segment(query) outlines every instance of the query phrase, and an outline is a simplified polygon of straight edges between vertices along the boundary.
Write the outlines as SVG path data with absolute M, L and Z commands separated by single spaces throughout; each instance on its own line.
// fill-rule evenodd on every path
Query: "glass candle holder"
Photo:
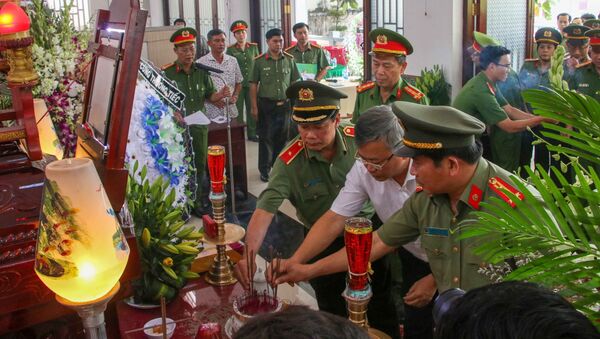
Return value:
M 207 160 L 209 172 L 211 183 L 211 192 L 218 194 L 224 192 L 224 181 L 225 159 L 225 147 L 218 145 L 213 145 L 208 147 L 208 151 Z
M 372 224 L 370 220 L 362 217 L 354 217 L 346 220 L 345 225 L 344 239 L 345 243 L 349 269 L 349 273 L 348 288 L 352 290 L 362 290 L 366 288 L 368 283 L 368 276 L 370 255 L 372 243 Z

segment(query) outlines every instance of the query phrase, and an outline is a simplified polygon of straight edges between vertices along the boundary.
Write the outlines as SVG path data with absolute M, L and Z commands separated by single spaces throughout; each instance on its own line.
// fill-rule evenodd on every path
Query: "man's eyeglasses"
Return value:
M 377 171 L 380 171 L 389 161 L 394 155 L 393 153 L 387 158 L 380 163 L 378 164 L 370 162 L 364 159 L 359 155 L 357 150 L 355 154 L 355 159 L 359 161 L 366 167 L 370 166 L 372 168 Z
M 508 64 L 494 63 L 495 64 L 498 66 L 504 67 L 506 68 L 510 68 L 511 66 L 511 65 L 509 62 Z

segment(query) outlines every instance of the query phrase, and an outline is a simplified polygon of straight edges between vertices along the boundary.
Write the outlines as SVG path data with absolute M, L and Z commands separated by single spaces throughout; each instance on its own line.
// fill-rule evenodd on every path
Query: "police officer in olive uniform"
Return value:
M 253 117 L 257 119 L 257 132 L 259 139 L 259 153 L 258 166 L 261 181 L 268 182 L 269 172 L 277 156 L 290 137 L 296 134 L 290 120 L 291 109 L 289 100 L 286 96 L 286 91 L 291 84 L 301 78 L 294 60 L 293 56 L 283 51 L 283 32 L 277 27 L 266 32 L 266 38 L 268 46 L 268 51 L 256 57 L 254 63 L 249 80 L 250 84 L 251 112 Z
M 574 74 L 577 65 L 584 63 L 589 61 L 588 55 L 589 45 L 589 37 L 585 36 L 585 33 L 591 28 L 580 25 L 569 25 L 563 29 L 563 34 L 565 38 L 568 55 L 563 63 L 564 73 L 564 77 L 568 82 Z
M 294 46 L 288 47 L 285 51 L 293 56 L 296 63 L 299 64 L 312 64 L 316 65 L 316 72 L 314 80 L 319 81 L 325 76 L 329 67 L 329 63 L 323 49 L 318 45 L 309 41 L 309 26 L 305 23 L 301 22 L 294 25 L 292 29 L 297 42 Z
M 196 67 L 194 62 L 196 50 L 195 51 L 196 31 L 192 28 L 188 27 L 184 27 L 173 33 L 170 40 L 174 45 L 174 51 L 177 56 L 177 60 L 162 67 L 165 76 L 176 83 L 178 88 L 185 94 L 185 115 L 190 115 L 203 109 L 206 98 L 211 102 L 217 102 L 230 95 L 227 85 L 218 93 L 208 73 Z M 191 125 L 189 128 L 192 139 L 192 147 L 194 154 L 194 162 L 196 169 L 196 201 L 193 213 L 199 216 L 203 215 L 203 207 L 201 202 L 202 192 L 202 183 L 205 171 L 208 141 L 208 126 L 204 125 Z M 182 123 L 182 119 L 178 115 L 178 120 Z
M 230 30 L 234 35 L 236 42 L 227 48 L 226 53 L 236 58 L 238 62 L 241 71 L 244 78 L 237 102 L 236 103 L 239 114 L 238 119 L 239 123 L 244 123 L 244 104 L 246 109 L 247 138 L 252 141 L 258 141 L 256 134 L 256 121 L 251 114 L 251 106 L 249 92 L 249 78 L 254 62 L 254 58 L 260 54 L 256 43 L 246 42 L 248 25 L 244 20 L 237 20 L 231 24 Z
M 256 210 L 251 218 L 246 236 L 246 251 L 258 252 L 273 217 L 285 199 L 289 200 L 296 209 L 298 218 L 305 227 L 305 233 L 327 211 L 345 183 L 346 175 L 355 163 L 356 147 L 354 141 L 354 125 L 339 122 L 340 99 L 348 96 L 333 88 L 313 81 L 300 81 L 292 85 L 287 91 L 288 98 L 295 98 L 292 118 L 298 125 L 299 135 L 288 144 L 277 158 L 267 187 L 259 196 Z M 389 275 L 385 269 L 380 269 L 379 261 L 372 264 L 375 272 L 373 286 L 374 297 L 369 309 L 369 319 L 373 327 L 397 336 L 398 329 L 394 306 L 389 295 L 382 294 L 381 290 L 389 292 Z M 345 288 L 346 273 L 339 273 L 309 281 L 315 291 L 320 310 L 340 315 L 346 317 L 346 306 L 341 294 Z M 320 254 L 316 258 L 326 256 L 342 248 L 344 243 L 343 237 L 339 237 Z M 236 265 L 236 274 L 241 283 L 247 286 L 248 282 L 245 259 Z M 374 212 L 369 203 L 363 209 L 363 216 L 370 217 Z
M 372 60 L 372 71 L 375 77 L 375 82 L 369 81 L 364 83 L 357 87 L 357 95 L 352 120 L 354 124 L 362 112 L 374 106 L 386 104 L 390 104 L 396 101 L 406 101 L 427 104 L 427 97 L 415 87 L 411 85 L 401 77 L 407 65 L 406 60 L 406 56 L 412 54 L 413 50 L 412 46 L 408 40 L 399 33 L 383 28 L 377 28 L 369 33 L 369 38 L 374 44 L 370 53 Z
M 598 29 L 594 29 L 586 32 L 586 36 L 590 38 L 591 53 L 591 60 L 585 63 L 578 65 L 569 87 L 581 93 L 591 96 L 600 102 L 600 28 Z
M 593 30 L 594 29 L 600 29 L 600 19 L 591 19 L 584 22 L 583 25 Z
M 533 88 L 541 89 L 546 88 L 551 88 L 549 76 L 549 72 L 551 65 L 551 59 L 557 47 L 562 41 L 562 34 L 556 29 L 549 27 L 544 27 L 535 32 L 535 40 L 538 58 L 530 59 L 526 59 L 519 73 L 519 78 L 524 85 L 524 89 Z M 534 162 L 541 165 L 547 171 L 552 163 L 552 159 L 545 143 L 534 144 L 535 152 Z M 532 144 L 535 136 L 531 135 L 525 141 L 528 145 L 528 149 L 531 150 Z M 542 127 L 539 126 L 533 129 L 536 135 L 541 136 Z M 528 156 L 531 157 L 531 151 Z
M 425 106 L 407 102 L 395 102 L 392 106 L 395 114 L 399 116 L 405 128 L 403 156 L 413 157 L 412 170 L 423 189 L 412 195 L 400 210 L 393 215 L 374 233 L 370 260 L 374 260 L 419 237 L 427 254 L 433 275 L 440 293 L 452 288 L 467 290 L 491 283 L 490 279 L 477 270 L 485 264 L 482 258 L 472 252 L 477 240 L 471 239 L 460 239 L 462 227 L 467 227 L 476 217 L 473 212 L 487 210 L 480 202 L 489 202 L 493 196 L 515 207 L 515 202 L 511 200 L 509 192 L 516 195 L 518 199 L 523 199 L 523 194 L 515 188 L 510 173 L 481 157 L 482 148 L 476 137 L 484 131 L 485 125 L 477 119 L 456 109 L 446 106 Z M 300 281 L 348 269 L 345 248 L 335 254 L 312 264 L 294 266 L 295 272 L 289 272 L 278 279 L 278 284 L 289 280 L 294 275 L 293 281 Z M 455 168 L 451 171 L 440 170 L 443 168 Z
M 514 171 L 519 167 L 520 161 L 521 137 L 520 133 L 530 127 L 538 126 L 545 119 L 525 112 L 509 104 L 497 87 L 497 82 L 507 79 L 510 68 L 510 50 L 500 46 L 488 46 L 482 50 L 480 57 L 480 64 L 483 70 L 465 84 L 455 99 L 452 106 L 477 118 L 486 124 L 490 138 L 491 158 L 497 164 L 509 171 Z

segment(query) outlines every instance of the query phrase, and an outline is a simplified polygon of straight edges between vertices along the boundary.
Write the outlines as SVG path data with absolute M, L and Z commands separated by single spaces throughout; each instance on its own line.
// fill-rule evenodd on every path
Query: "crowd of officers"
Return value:
M 242 84 L 232 91 L 226 86 L 218 92 L 207 74 L 194 63 L 197 34 L 192 28 L 181 28 L 171 36 L 177 60 L 163 69 L 186 95 L 186 115 L 202 109 L 205 101 L 217 103 L 228 98 L 237 104 L 242 122 L 245 105 L 249 139 L 259 138 L 259 175 L 268 185 L 260 195 L 247 229 L 245 252 L 257 254 L 280 204 L 287 199 L 295 206 L 298 218 L 305 227 L 305 239 L 293 255 L 282 263 L 276 276 L 268 277 L 272 283 L 310 281 L 321 310 L 346 316 L 346 305 L 341 295 L 346 286 L 347 263 L 342 234 L 346 218 L 360 215 L 371 219 L 375 230 L 371 254 L 373 298 L 369 304 L 368 317 L 370 324 L 394 338 L 401 337 L 391 290 L 401 282 L 405 338 L 429 338 L 433 336 L 432 304 L 435 295 L 451 288 L 471 289 L 491 283 L 478 269 L 486 265 L 474 252 L 472 240 L 460 239 L 460 227 L 467 226 L 473 211 L 486 209 L 479 204 L 495 196 L 512 205 L 507 193 L 523 196 L 516 188 L 510 174 L 531 159 L 531 139 L 526 128 L 534 128 L 546 120 L 529 112 L 520 95 L 522 89 L 549 87 L 550 58 L 557 46 L 563 44 L 569 53 L 564 63 L 564 76 L 574 89 L 600 100 L 600 20 L 591 19 L 580 25 L 540 29 L 534 34 L 538 58 L 526 61 L 519 73 L 511 69 L 510 51 L 492 38 L 476 31 L 471 53 L 481 71 L 466 84 L 450 106 L 429 106 L 427 97 L 402 77 L 413 49 L 409 41 L 399 33 L 381 27 L 370 32 L 373 79 L 358 86 L 352 123 L 340 121 L 340 99 L 347 97 L 337 90 L 313 80 L 302 80 L 296 62 L 317 64 L 316 80 L 323 79 L 329 65 L 321 47 L 309 42 L 309 26 L 303 23 L 294 25 L 293 30 L 298 43 L 284 51 L 283 31 L 274 28 L 266 33 L 267 52 L 260 54 L 255 44 L 246 40 L 247 24 L 240 20 L 230 26 L 237 42 L 227 48 L 226 53 L 236 58 L 243 76 Z M 196 157 L 207 149 L 206 126 L 198 126 L 192 132 Z M 248 286 L 249 266 L 244 257 L 236 266 L 236 274 L 243 285 Z M 204 162 L 195 162 L 201 176 Z M 545 155 L 536 149 L 536 160 Z M 216 35 L 209 32 L 208 43 Z

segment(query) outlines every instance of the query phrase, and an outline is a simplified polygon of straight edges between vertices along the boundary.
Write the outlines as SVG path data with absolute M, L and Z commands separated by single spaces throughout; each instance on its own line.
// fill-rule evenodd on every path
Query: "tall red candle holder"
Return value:
M 216 237 L 207 236 L 208 232 L 205 235 L 205 242 L 216 245 L 217 253 L 209 271 L 205 276 L 205 280 L 211 285 L 222 286 L 230 285 L 238 282 L 233 273 L 233 264 L 226 253 L 226 248 L 227 244 L 235 243 L 243 238 L 245 231 L 241 226 L 225 222 L 226 200 L 226 196 L 224 188 L 225 178 L 224 172 L 225 168 L 225 150 L 224 146 L 214 145 L 208 147 L 207 161 L 211 183 L 211 191 L 209 197 L 213 210 L 213 218 L 217 226 Z
M 389 336 L 380 331 L 369 327 L 367 315 L 368 304 L 373 294 L 369 283 L 370 257 L 372 242 L 372 224 L 370 220 L 362 217 L 354 217 L 346 220 L 345 225 L 344 239 L 345 243 L 349 270 L 347 286 L 342 295 L 346 300 L 347 307 L 350 321 L 368 331 L 371 338 L 389 338 Z

